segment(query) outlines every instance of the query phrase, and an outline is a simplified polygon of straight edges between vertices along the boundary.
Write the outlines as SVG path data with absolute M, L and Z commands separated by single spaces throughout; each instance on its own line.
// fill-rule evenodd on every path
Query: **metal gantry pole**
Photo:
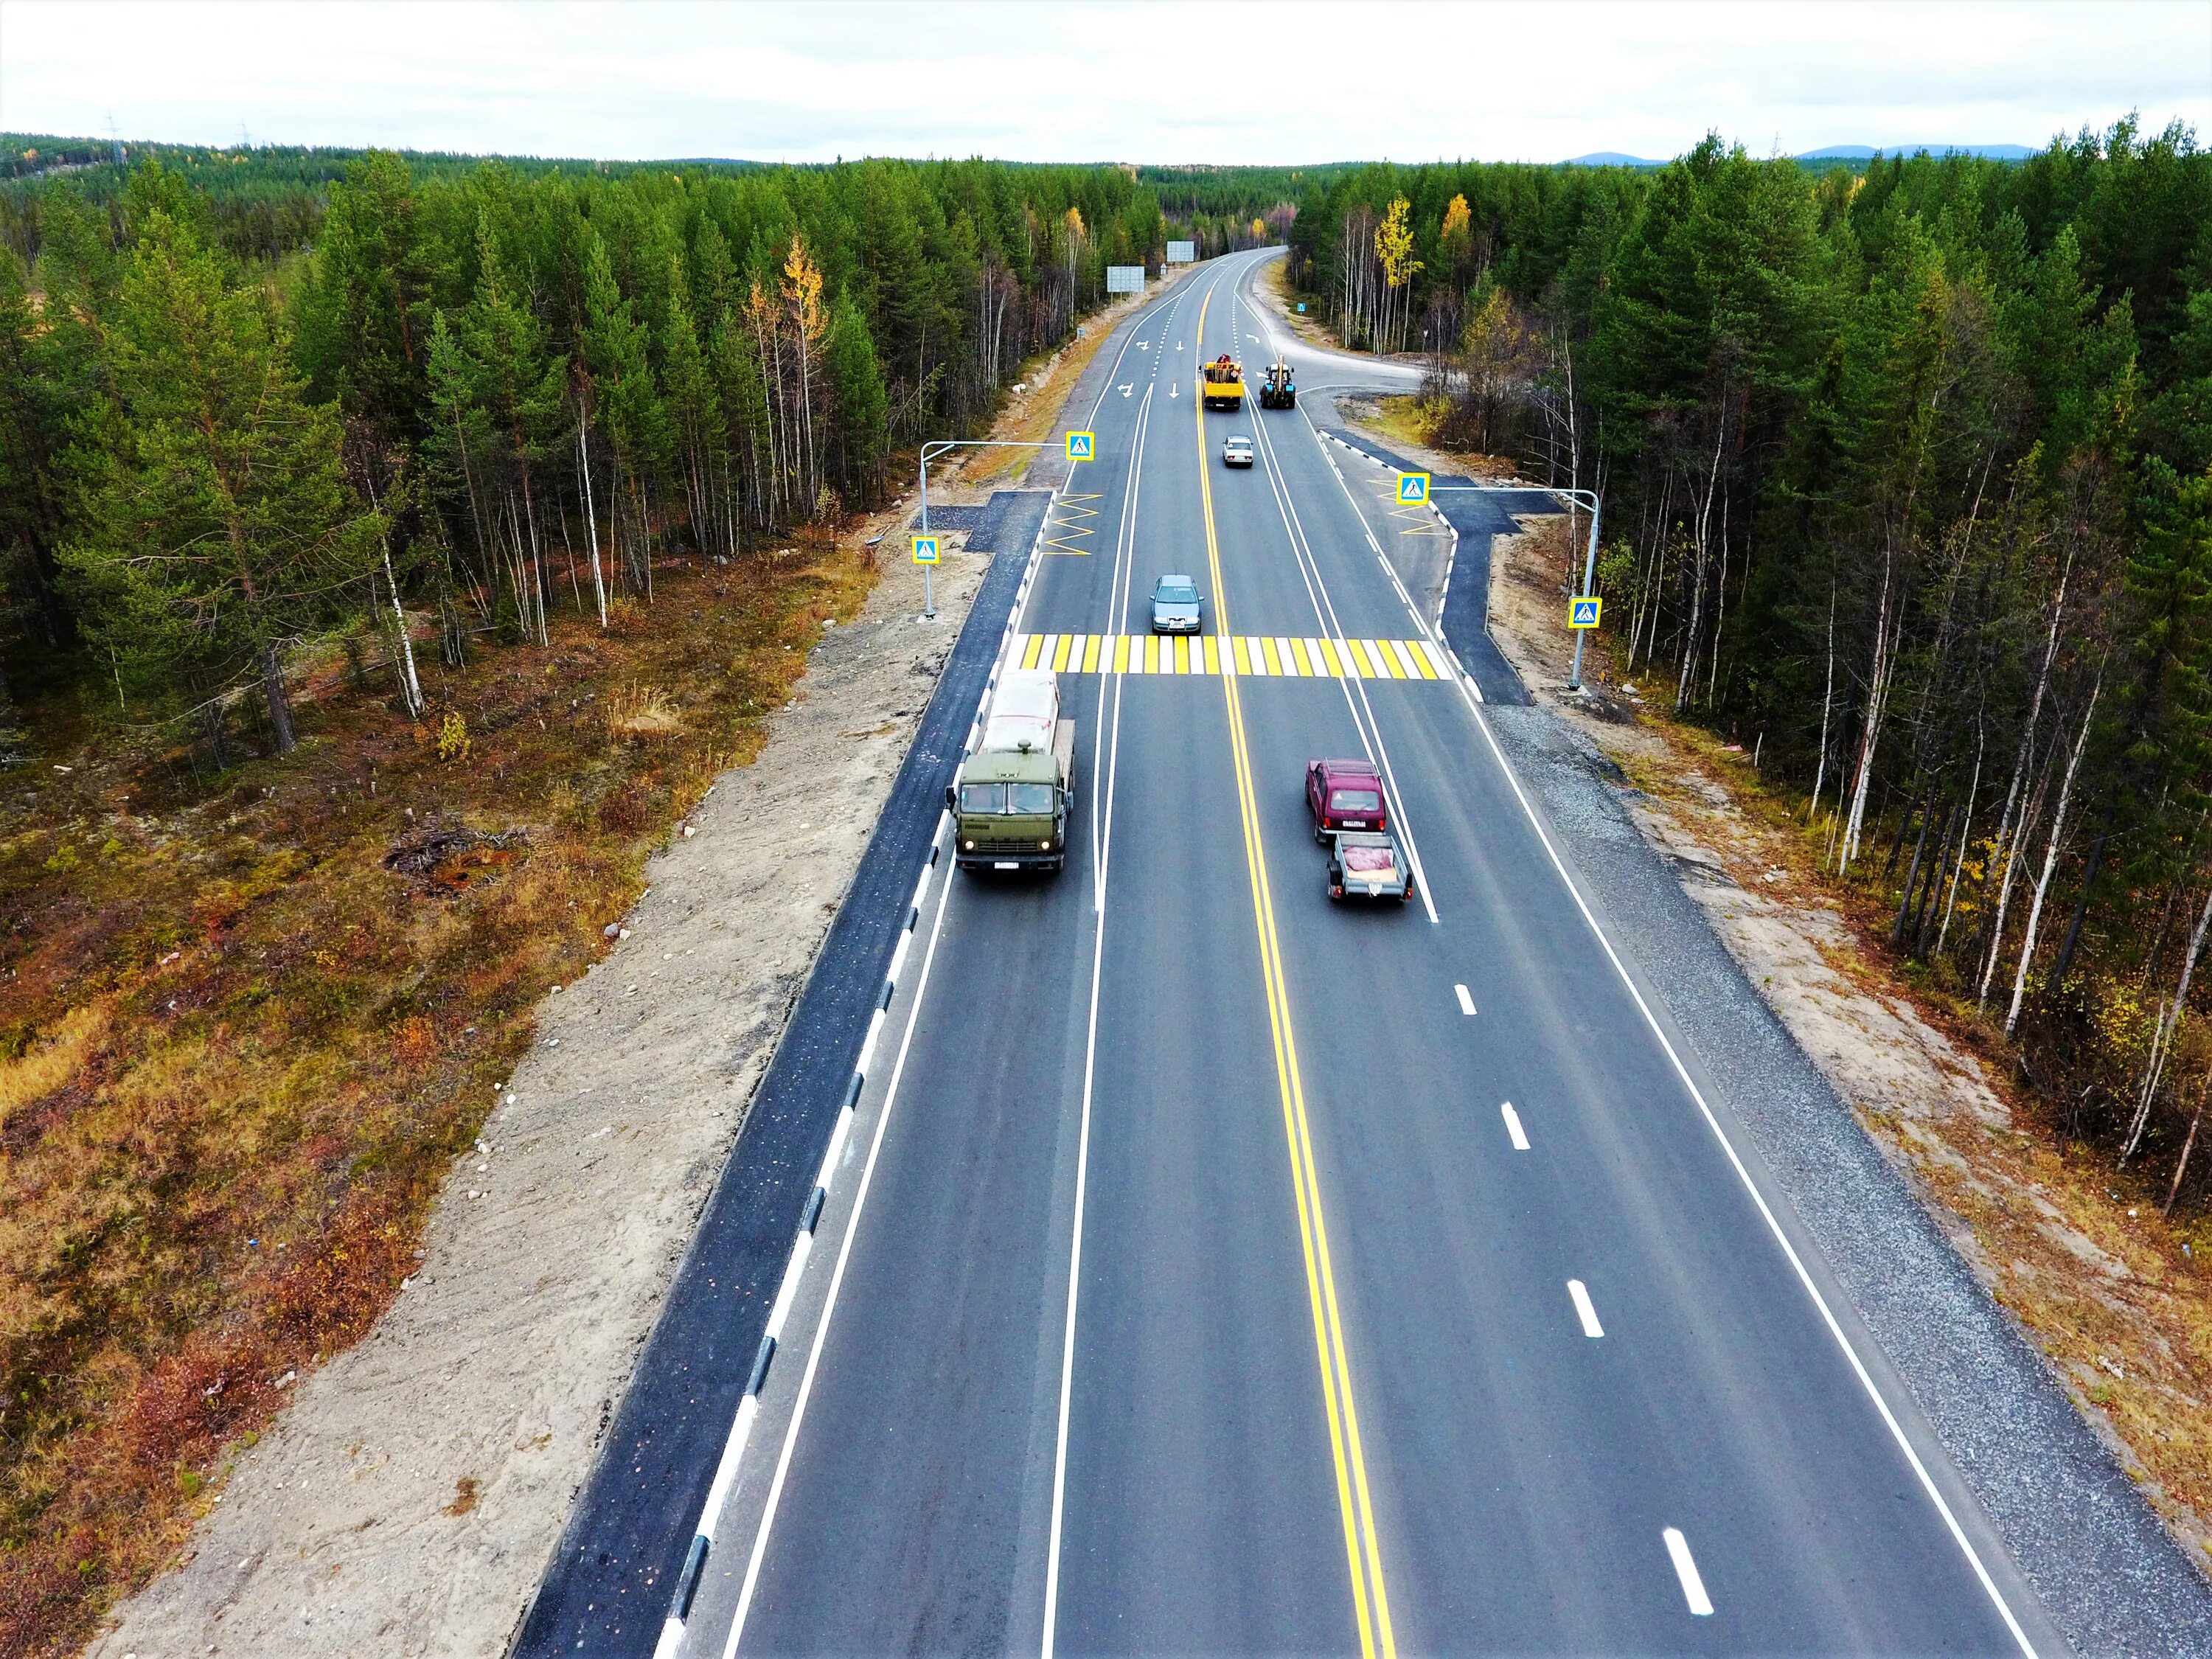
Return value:
M 1581 596 L 1589 596 L 1593 591 L 1595 560 L 1597 556 L 1601 507 L 1598 497 L 1591 492 L 1592 525 L 1586 558 L 1584 579 L 1581 590 Z M 1584 646 L 1589 629 L 1577 629 L 1575 648 L 1568 686 L 1569 691 L 1579 691 L 1581 688 L 1581 672 Z

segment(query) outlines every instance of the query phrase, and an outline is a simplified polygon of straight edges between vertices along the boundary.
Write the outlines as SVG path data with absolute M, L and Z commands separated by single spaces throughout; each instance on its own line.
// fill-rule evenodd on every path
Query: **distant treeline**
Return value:
M 1461 441 L 1603 495 L 1606 618 L 1620 663 L 1645 692 L 1739 738 L 1770 779 L 1794 782 L 1833 868 L 1885 896 L 1897 947 L 2022 1042 L 2022 1062 L 2071 1133 L 2125 1160 L 2179 1153 L 2212 1082 L 2212 1042 L 2198 1025 L 2212 886 L 2212 160 L 2180 126 L 2148 137 L 2130 121 L 2015 162 L 1925 155 L 1818 173 L 1710 141 L 1660 171 L 1472 166 L 1356 170 L 1304 198 L 1292 234 L 1293 276 L 1350 343 L 1426 352 L 1437 413 Z
M 891 447 L 984 422 L 1016 364 L 1062 340 L 1103 295 L 1107 264 L 1159 262 L 1166 229 L 1154 197 L 1124 169 L 872 161 L 821 168 L 585 168 L 358 156 L 322 192 L 306 250 L 240 246 L 225 210 L 299 191 L 323 162 L 295 152 L 253 151 L 233 167 L 207 151 L 175 167 L 149 158 L 99 189 L 96 168 L 34 179 L 36 261 L 0 252 L 0 664 L 101 688 L 127 719 L 194 720 L 209 763 L 228 763 L 241 690 L 258 739 L 281 752 L 294 742 L 287 679 L 300 648 L 341 635 L 380 630 L 408 705 L 420 703 L 399 616 L 434 612 L 451 658 L 485 635 L 540 642 L 561 604 L 599 616 L 623 594 L 650 598 L 656 556 L 738 557 L 765 534 L 878 501 Z M 10 700 L 0 697 L 0 750 L 25 744 Z

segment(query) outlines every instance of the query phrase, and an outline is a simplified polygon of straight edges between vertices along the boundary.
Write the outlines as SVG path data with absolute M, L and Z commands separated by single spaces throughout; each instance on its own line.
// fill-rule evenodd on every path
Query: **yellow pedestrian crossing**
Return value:
M 1328 678 L 1450 681 L 1452 665 L 1438 646 L 1423 640 L 1372 640 L 1290 636 L 1105 635 L 1092 634 L 1026 633 L 1015 635 L 1015 660 L 1024 668 L 1049 668 L 1056 672 L 1218 675 L 1225 672 L 1249 677 Z

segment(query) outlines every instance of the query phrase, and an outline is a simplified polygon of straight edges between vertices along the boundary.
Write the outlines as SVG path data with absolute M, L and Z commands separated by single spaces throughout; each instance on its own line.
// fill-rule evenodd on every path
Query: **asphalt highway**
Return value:
M 927 891 L 903 973 L 685 1624 L 668 1645 L 683 1655 L 1021 1651 L 2002 1654 L 2042 1647 L 2046 1625 L 2001 1543 L 1738 1135 L 1727 1110 L 1574 878 L 1573 846 L 1540 822 L 1461 678 L 1064 673 L 1063 705 L 1079 722 L 1076 847 L 1056 878 L 940 876 Z M 1123 326 L 1095 414 L 1098 454 L 1064 490 L 1017 629 L 1027 634 L 1141 634 L 1159 574 L 1195 575 L 1212 636 L 1437 640 L 1435 602 L 1401 580 L 1405 538 L 1449 535 L 1431 514 L 1405 514 L 1299 410 L 1202 414 L 1197 364 L 1231 349 L 1255 382 L 1273 349 L 1332 384 L 1357 384 L 1358 366 L 1291 343 L 1250 299 L 1255 258 L 1209 265 Z M 1382 769 L 1422 890 L 1411 904 L 1332 905 L 1301 795 L 1308 758 L 1364 754 Z M 1218 459 L 1231 433 L 1254 437 L 1261 465 L 1231 473 Z

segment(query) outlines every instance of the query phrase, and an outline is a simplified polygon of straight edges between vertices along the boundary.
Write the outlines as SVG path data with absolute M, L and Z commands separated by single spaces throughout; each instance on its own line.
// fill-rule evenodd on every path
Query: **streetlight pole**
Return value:
M 919 458 L 920 507 L 919 533 L 927 536 L 929 532 L 927 468 L 931 459 L 955 448 L 965 447 L 996 447 L 1044 449 L 1053 446 L 1042 442 L 975 440 L 940 440 L 926 441 L 921 447 Z M 932 566 L 924 565 L 925 594 L 925 618 L 934 618 L 933 574 Z
M 1601 508 L 1601 499 L 1595 492 L 1586 489 L 1512 485 L 1432 486 L 1429 494 L 1454 493 L 1542 493 L 1587 506 L 1592 514 L 1592 526 L 1589 538 L 1581 597 L 1591 594 L 1598 550 Z M 1568 690 L 1581 690 L 1581 670 L 1587 629 L 1577 629 Z

